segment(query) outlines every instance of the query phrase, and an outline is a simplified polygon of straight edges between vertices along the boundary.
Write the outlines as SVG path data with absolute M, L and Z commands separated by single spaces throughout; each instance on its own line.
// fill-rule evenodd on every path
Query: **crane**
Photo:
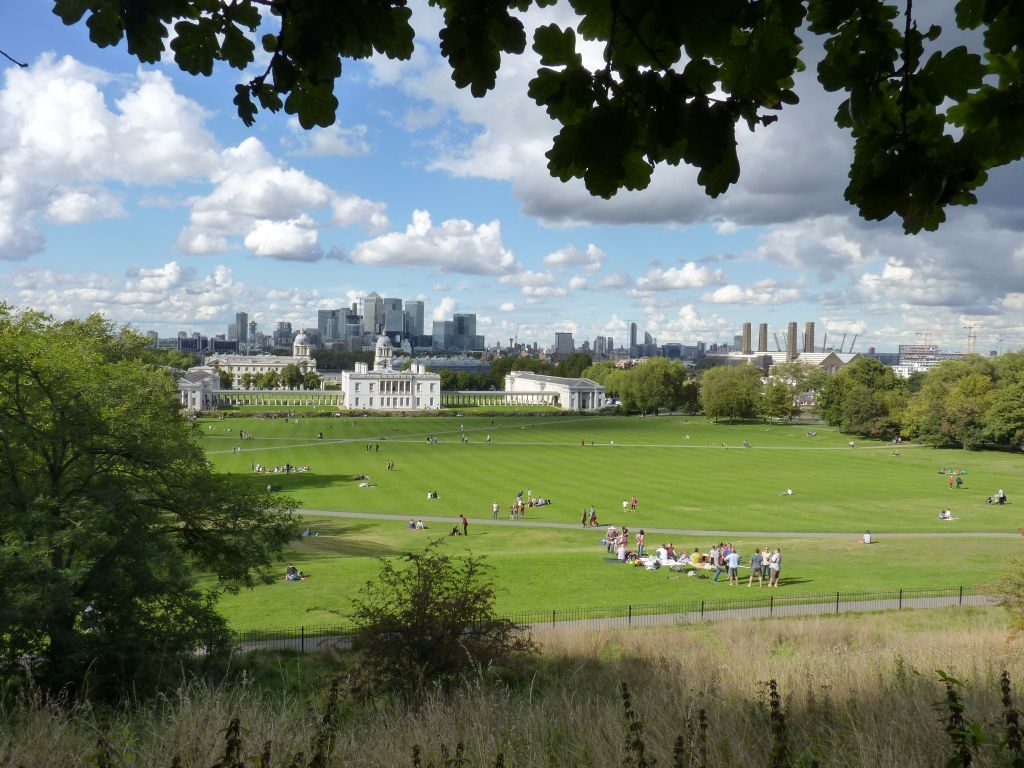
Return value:
M 848 354 L 852 354 L 853 353 L 853 349 L 859 334 L 855 334 L 851 343 L 850 350 L 849 348 Z
M 840 346 L 840 351 L 839 349 L 840 354 L 842 354 L 845 346 L 845 342 L 847 337 L 847 332 L 844 332 L 844 333 Z
M 781 353 L 782 349 L 779 340 L 778 334 L 777 332 L 773 332 L 773 333 L 775 340 L 777 350 L 776 351 Z
M 968 331 L 967 338 L 967 348 L 966 350 L 967 354 L 973 354 L 976 350 L 976 325 L 972 324 L 968 324 L 963 326 L 964 329 Z
M 928 329 L 922 331 L 916 332 L 915 335 L 922 336 L 924 337 L 924 346 L 926 350 L 930 347 L 930 337 L 934 330 L 932 329 Z

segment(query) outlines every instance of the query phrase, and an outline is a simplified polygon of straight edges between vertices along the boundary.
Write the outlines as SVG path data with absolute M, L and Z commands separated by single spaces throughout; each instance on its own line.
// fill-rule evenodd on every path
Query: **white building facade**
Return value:
M 413 363 L 409 369 L 404 371 L 393 371 L 393 347 L 386 336 L 381 336 L 376 342 L 373 371 L 366 363 L 356 363 L 355 370 L 342 372 L 342 408 L 353 410 L 382 411 L 409 410 L 439 410 L 441 406 L 441 386 L 439 374 L 428 372 L 423 364 Z
M 545 375 L 522 371 L 513 371 L 505 377 L 505 388 L 506 398 L 510 404 L 521 404 L 524 397 L 535 396 L 538 402 L 550 403 L 564 410 L 583 411 L 597 411 L 607 406 L 607 400 L 604 386 L 589 379 L 581 378 L 567 378 Z
M 238 355 L 219 355 L 208 357 L 206 361 L 206 367 L 210 367 L 218 371 L 225 371 L 233 375 L 233 388 L 240 389 L 243 374 L 257 375 L 273 371 L 279 374 L 288 365 L 296 365 L 303 374 L 316 371 L 316 360 L 310 356 L 309 340 L 303 331 L 294 338 L 292 356 L 256 355 L 252 356 Z

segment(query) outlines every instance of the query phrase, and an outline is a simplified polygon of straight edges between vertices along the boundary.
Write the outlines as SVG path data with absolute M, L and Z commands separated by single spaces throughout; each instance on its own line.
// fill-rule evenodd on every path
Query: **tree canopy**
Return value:
M 0 303 L 0 573 L 0 673 L 19 669 L 26 658 L 34 659 L 32 670 L 45 685 L 78 685 L 87 673 L 93 681 L 133 678 L 141 688 L 148 659 L 187 652 L 226 638 L 224 621 L 213 608 L 217 590 L 252 585 L 268 574 L 270 563 L 295 530 L 291 502 L 240 478 L 213 474 L 193 428 L 181 412 L 173 379 L 143 356 L 144 337 L 114 328 L 97 316 L 59 323 L 33 311 L 16 314 Z M 209 578 L 207 588 L 196 586 L 199 573 Z
M 523 54 L 528 41 L 521 14 L 531 9 L 567 3 L 576 14 L 575 25 L 546 24 L 535 29 L 532 45 L 542 64 L 529 85 L 529 94 L 561 127 L 546 155 L 551 174 L 563 181 L 580 177 L 591 194 L 609 198 L 621 190 L 646 189 L 657 165 L 687 163 L 699 169 L 697 180 L 709 196 L 718 197 L 740 178 L 735 129 L 740 122 L 752 130 L 770 126 L 787 106 L 799 103 L 794 76 L 803 69 L 804 41 L 820 38 L 825 52 L 816 72 L 824 90 L 846 94 L 834 118 L 855 140 L 846 197 L 865 219 L 880 220 L 896 214 L 908 233 L 938 228 L 949 205 L 971 205 L 991 169 L 1020 160 L 1024 151 L 1024 6 L 1005 0 L 957 0 L 951 29 L 918 26 L 912 0 L 899 5 L 878 0 L 723 0 L 714 3 L 661 0 L 429 0 L 443 11 L 439 50 L 451 66 L 453 83 L 480 98 L 494 87 L 503 56 Z M 119 0 L 54 0 L 54 11 L 67 25 L 85 21 L 92 41 L 103 48 L 126 40 L 128 52 L 143 62 L 156 63 L 169 49 L 177 65 L 187 73 L 210 75 L 217 63 L 248 71 L 258 55 L 269 60 L 264 71 L 235 86 L 234 103 L 244 124 L 252 126 L 260 109 L 295 114 L 303 128 L 332 125 L 340 106 L 333 89 L 345 62 L 378 54 L 402 60 L 412 57 L 415 32 L 406 0 L 157 0 L 129 3 Z M 580 40 L 600 43 L 604 55 L 599 65 L 586 64 Z

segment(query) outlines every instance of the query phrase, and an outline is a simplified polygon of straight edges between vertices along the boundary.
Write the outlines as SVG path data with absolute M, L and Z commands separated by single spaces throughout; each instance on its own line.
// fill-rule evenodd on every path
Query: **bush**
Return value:
M 536 648 L 525 628 L 495 614 L 494 605 L 495 590 L 482 559 L 476 556 L 454 557 L 442 551 L 443 538 L 432 542 L 423 553 L 406 554 L 401 560 L 382 560 L 380 574 L 364 586 L 350 616 L 356 627 L 354 647 L 363 653 L 356 688 L 364 693 L 389 690 L 413 695 L 429 683 L 447 686 L 475 670 L 514 663 L 534 653 Z

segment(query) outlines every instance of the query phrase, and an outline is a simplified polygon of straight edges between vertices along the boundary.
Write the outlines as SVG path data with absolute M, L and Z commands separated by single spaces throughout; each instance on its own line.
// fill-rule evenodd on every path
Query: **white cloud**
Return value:
M 585 272 L 592 273 L 600 270 L 606 258 L 606 254 L 599 248 L 593 244 L 589 244 L 584 252 L 573 246 L 567 246 L 551 253 L 544 258 L 544 263 L 557 268 L 582 267 Z
M 45 241 L 38 227 L 37 217 L 44 212 L 53 222 L 75 224 L 123 213 L 105 185 L 111 182 L 149 186 L 202 178 L 215 159 L 215 142 L 203 125 L 206 116 L 198 105 L 175 92 L 168 78 L 158 71 L 139 71 L 125 82 L 124 94 L 110 106 L 104 90 L 122 85 L 108 74 L 67 57 L 59 59 L 48 53 L 26 68 L 7 68 L 0 93 L 0 202 L 0 260 L 22 260 L 45 248 Z
M 746 288 L 733 284 L 723 286 L 710 293 L 705 293 L 701 300 L 716 304 L 771 305 L 791 302 L 797 300 L 800 292 L 794 288 L 781 288 L 770 283 L 751 286 Z
M 720 269 L 712 270 L 705 266 L 699 266 L 693 262 L 687 262 L 681 267 L 674 267 L 664 270 L 657 268 L 649 270 L 647 274 L 637 279 L 635 288 L 639 291 L 665 291 L 669 290 L 706 287 L 713 284 L 722 282 L 727 279 L 725 273 Z
M 47 207 L 46 213 L 50 219 L 62 224 L 75 224 L 103 218 L 117 218 L 127 216 L 118 199 L 104 188 L 91 191 L 79 189 L 63 192 L 55 191 Z
M 336 226 L 343 227 L 358 225 L 362 226 L 372 231 L 386 229 L 390 223 L 386 213 L 386 207 L 384 203 L 370 201 L 354 195 L 336 195 L 332 201 L 333 216 L 332 221 Z
M 513 312 L 517 310 L 517 305 L 513 302 L 505 302 L 500 304 L 498 309 L 502 312 Z
M 583 276 L 573 276 L 569 282 L 569 289 L 575 291 L 584 289 L 588 283 L 588 278 Z
M 519 287 L 522 294 L 527 298 L 527 303 L 535 303 L 542 298 L 564 296 L 568 293 L 565 288 L 555 285 L 555 277 L 550 273 L 544 272 L 525 271 L 504 276 L 499 279 L 500 283 Z
M 245 245 L 255 256 L 274 258 L 291 261 L 315 261 L 321 258 L 322 252 L 317 243 L 317 232 L 310 217 L 302 215 L 297 218 L 281 221 L 257 219 L 243 241 Z
M 451 297 L 444 297 L 433 310 L 431 314 L 432 320 L 437 321 L 441 321 L 450 320 L 458 306 L 457 301 Z
M 318 156 L 338 156 L 345 157 L 365 155 L 370 152 L 370 146 L 366 140 L 367 126 L 360 123 L 349 128 L 344 128 L 337 124 L 324 128 L 303 129 L 297 119 L 293 117 L 287 122 L 292 136 L 284 143 L 295 155 Z
M 609 289 L 623 288 L 632 285 L 633 279 L 627 273 L 621 272 L 616 272 L 603 277 L 597 282 L 600 289 Z
M 474 226 L 469 220 L 449 219 L 434 227 L 428 211 L 414 210 L 412 222 L 403 233 L 392 232 L 358 244 L 352 249 L 351 258 L 353 262 L 381 266 L 434 267 L 440 271 L 484 275 L 505 275 L 520 269 L 513 254 L 502 246 L 500 222 L 496 221 Z

